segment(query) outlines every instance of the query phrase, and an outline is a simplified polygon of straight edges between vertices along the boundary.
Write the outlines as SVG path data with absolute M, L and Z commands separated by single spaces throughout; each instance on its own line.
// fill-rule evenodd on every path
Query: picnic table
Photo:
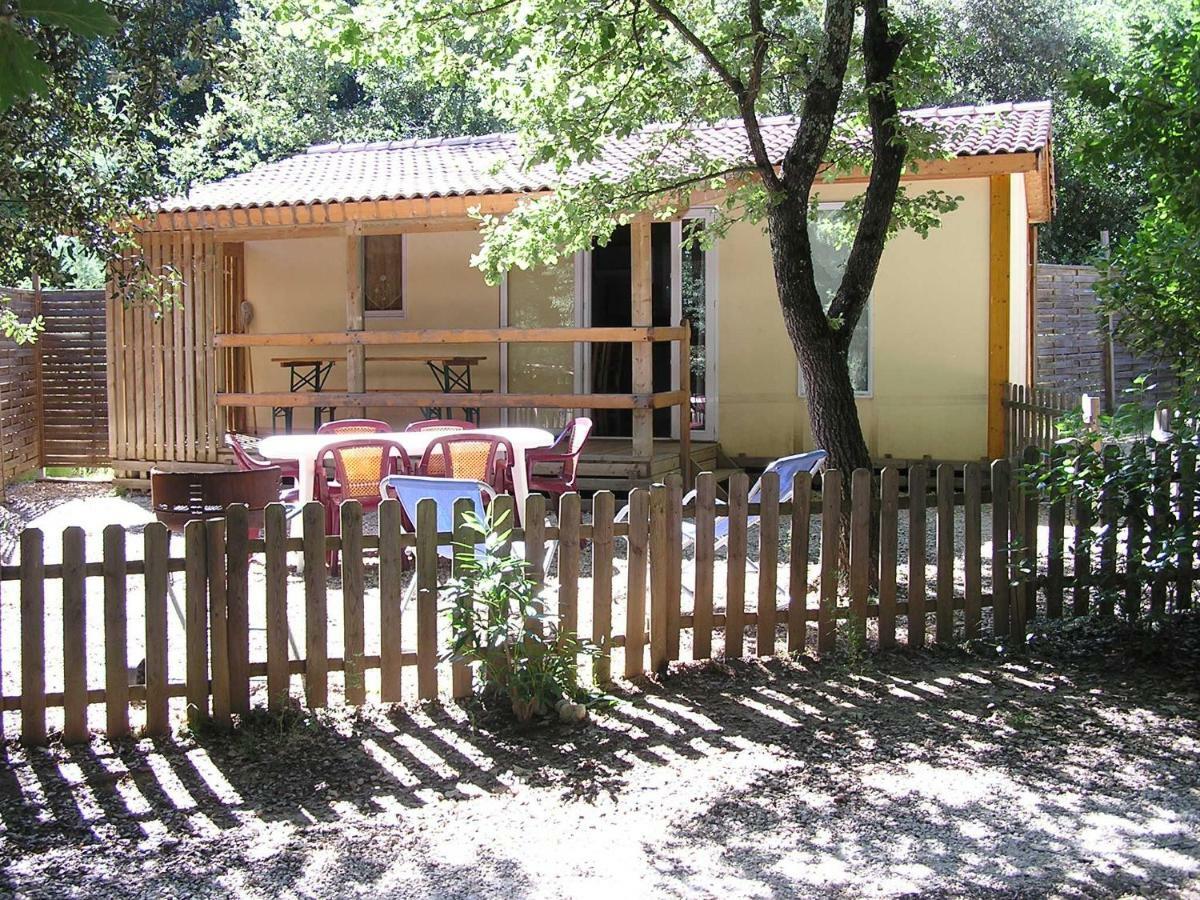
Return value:
M 443 393 L 472 392 L 472 370 L 474 366 L 486 360 L 486 356 L 438 353 L 377 356 L 367 356 L 366 362 L 414 362 L 427 364 Z M 344 361 L 343 356 L 298 356 L 275 357 L 270 360 L 289 371 L 289 392 L 310 391 L 319 392 L 323 390 L 327 379 L 335 364 Z M 276 407 L 272 409 L 273 421 L 283 418 L 285 433 L 293 432 L 293 407 Z M 453 407 L 421 407 L 422 413 L 426 418 L 450 418 Z M 314 408 L 314 431 L 319 429 L 327 412 L 330 422 L 334 417 L 334 406 Z M 466 420 L 479 424 L 479 409 L 476 407 L 462 407 Z

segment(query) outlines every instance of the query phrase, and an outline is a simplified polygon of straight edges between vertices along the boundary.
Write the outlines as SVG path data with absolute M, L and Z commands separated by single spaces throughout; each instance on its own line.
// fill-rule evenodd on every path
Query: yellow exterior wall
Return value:
M 246 242 L 246 296 L 256 307 L 250 333 L 332 330 L 346 329 L 347 242 L 341 237 Z M 480 243 L 475 231 L 406 235 L 406 316 L 402 318 L 367 317 L 367 330 L 494 327 L 499 325 L 499 289 L 487 286 L 479 272 L 468 264 Z M 372 357 L 415 355 L 446 351 L 446 347 L 407 345 L 367 348 L 367 388 L 436 390 L 434 376 L 422 362 L 371 362 Z M 257 391 L 287 391 L 287 373 L 272 358 L 290 355 L 343 355 L 338 348 L 316 351 L 299 348 L 253 348 L 253 385 Z M 495 346 L 455 345 L 454 352 L 488 357 L 473 371 L 474 387 L 493 390 L 499 389 L 499 353 Z M 401 425 L 421 417 L 418 409 L 368 409 L 368 415 Z M 329 390 L 344 390 L 346 382 L 346 366 L 338 361 L 325 384 Z M 309 430 L 312 420 L 307 410 L 296 411 L 296 430 Z M 259 431 L 269 430 L 270 410 L 257 412 Z M 498 411 L 484 411 L 484 422 L 498 421 Z
M 910 231 L 897 236 L 885 250 L 872 299 L 872 393 L 857 403 L 864 432 L 872 454 L 960 459 L 982 457 L 986 449 L 988 273 L 988 181 L 983 179 L 920 183 L 916 189 L 942 189 L 965 199 L 925 241 Z M 758 225 L 736 224 L 719 246 L 718 347 L 719 440 L 728 454 L 752 457 L 773 457 L 812 448 L 805 403 L 797 392 L 797 366 L 779 307 L 767 239 Z M 855 194 L 856 187 L 834 185 L 821 187 L 821 200 L 841 201 Z M 1024 222 L 1023 206 L 1013 214 Z

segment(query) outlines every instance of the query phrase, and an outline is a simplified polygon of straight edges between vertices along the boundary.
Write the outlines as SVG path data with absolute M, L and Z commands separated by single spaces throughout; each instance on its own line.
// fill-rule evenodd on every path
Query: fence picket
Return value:
M 899 474 L 895 466 L 887 466 L 882 470 L 880 478 L 879 574 L 878 579 L 879 605 L 878 639 L 881 650 L 895 647 L 898 547 Z
M 558 612 L 560 627 L 572 633 L 578 633 L 578 600 L 579 596 L 578 577 L 580 562 L 580 535 L 581 509 L 579 493 L 571 492 L 561 495 L 559 506 L 558 580 Z
M 195 727 L 209 717 L 207 571 L 205 526 L 203 521 L 190 521 L 185 527 L 185 662 L 187 713 L 189 725 Z M 119 526 L 110 526 L 120 534 L 120 594 L 124 595 L 124 536 Z M 109 549 L 106 545 L 105 558 L 109 557 Z M 119 543 L 114 541 L 113 546 L 114 551 Z M 107 545 L 108 528 L 105 532 Z M 108 592 L 106 579 L 106 601 Z M 112 710 L 111 699 L 108 707 Z M 123 601 L 120 605 L 123 613 Z
M 1099 566 L 1102 577 L 1099 587 L 1099 611 L 1101 616 L 1110 617 L 1114 614 L 1114 595 L 1117 584 L 1116 570 L 1119 515 L 1118 500 L 1114 483 L 1114 476 L 1120 464 L 1119 453 L 1106 447 L 1103 460 L 1104 482 L 1100 496 L 1100 543 Z
M 972 462 L 965 465 L 963 478 L 964 496 L 964 525 L 963 534 L 964 556 L 964 599 L 963 632 L 965 640 L 973 640 L 980 636 L 981 617 L 982 573 L 982 474 L 979 464 Z
M 1066 511 L 1065 499 L 1058 497 L 1050 504 L 1048 515 L 1048 540 L 1046 590 L 1046 614 L 1048 618 L 1061 618 L 1063 614 L 1064 556 L 1064 542 Z
M 305 504 L 302 515 L 305 613 L 305 681 L 306 703 L 310 710 L 325 707 L 328 702 L 328 658 L 327 639 L 328 623 L 327 600 L 327 560 L 325 533 L 325 507 L 319 502 L 313 501 Z
M 528 575 L 540 597 L 545 585 L 545 543 L 544 532 L 546 515 L 545 510 L 545 498 L 539 493 L 531 493 L 527 498 L 522 522 L 524 526 L 525 540 L 525 559 Z M 540 629 L 540 623 L 534 620 L 527 623 L 526 628 Z
M 379 587 L 380 609 L 380 698 L 383 703 L 395 703 L 402 701 L 402 663 L 403 549 L 401 539 L 401 506 L 398 500 L 391 498 L 382 502 L 379 507 Z
M 231 728 L 231 712 L 227 594 L 225 576 L 226 563 L 225 544 L 225 520 L 218 519 L 205 522 L 209 622 L 212 717 L 215 725 L 221 728 Z
M 363 552 L 363 513 L 361 504 L 356 500 L 350 500 L 341 505 L 341 548 L 343 608 L 343 665 L 345 702 L 358 707 L 366 702 L 366 690 L 364 665 L 365 641 L 365 598 Z
M 416 528 L 417 629 L 417 678 L 419 699 L 423 701 L 436 699 L 438 692 L 437 659 L 437 554 L 438 550 L 437 527 L 437 504 L 432 498 L 423 498 L 418 502 Z
M 146 525 L 143 533 L 145 568 L 144 582 L 145 596 L 145 637 L 146 651 L 145 674 L 146 702 L 146 731 L 149 736 L 166 736 L 170 730 L 168 685 L 168 627 L 167 610 L 170 574 L 169 569 L 170 534 L 166 526 L 158 521 Z
M 87 725 L 87 678 L 85 544 L 85 532 L 80 526 L 71 526 L 63 530 L 62 541 L 63 656 L 64 683 L 64 721 L 63 740 L 67 743 L 85 742 L 89 736 Z
M 780 488 L 778 472 L 767 472 L 762 475 L 761 486 L 759 528 L 759 549 L 756 654 L 760 656 L 773 656 L 775 652 L 779 535 L 779 502 Z
M 22 574 L 20 584 L 21 670 L 21 725 L 23 742 L 30 745 L 43 745 L 46 741 L 45 626 L 44 577 L 44 538 L 41 529 L 31 528 L 21 532 L 20 543 Z
M 625 676 L 632 677 L 643 674 L 646 625 L 645 613 L 649 528 L 649 492 L 642 488 L 635 488 L 628 496 L 629 509 L 627 607 L 625 655 Z
M 698 475 L 696 481 L 695 543 L 693 617 L 693 659 L 705 659 L 711 657 L 713 618 L 715 515 L 716 482 L 712 472 L 703 472 Z
M 954 513 L 954 468 L 949 464 L 942 463 L 936 467 L 936 516 L 937 564 L 935 633 L 938 644 L 954 644 L 954 594 L 955 580 Z
M 922 648 L 925 644 L 926 618 L 925 612 L 926 600 L 926 510 L 927 470 L 924 464 L 910 465 L 908 477 L 909 503 L 909 547 L 907 601 L 907 641 L 909 648 Z
M 593 593 L 592 598 L 592 641 L 599 651 L 594 664 L 594 679 L 603 685 L 611 680 L 612 610 L 612 585 L 614 545 L 613 528 L 615 501 L 611 491 L 603 490 L 595 493 L 592 500 L 593 518 L 592 563 Z
M 1174 462 L 1171 450 L 1166 446 L 1159 446 L 1153 450 L 1154 492 L 1152 513 L 1150 519 L 1150 542 L 1151 558 L 1165 562 L 1171 556 L 1169 548 L 1171 542 L 1170 511 Z M 1151 578 L 1150 607 L 1152 616 L 1162 616 L 1166 611 L 1167 589 L 1167 568 L 1164 563 L 1156 566 Z
M 1020 487 L 1022 520 L 1021 525 L 1023 574 L 1019 580 L 1020 596 L 1013 619 L 1017 627 L 1014 637 L 1023 640 L 1028 630 L 1028 623 L 1037 617 L 1039 558 L 1038 536 L 1039 530 L 1039 499 L 1035 486 L 1023 478 Z M 1026 447 L 1023 453 L 1023 463 L 1026 470 L 1040 460 L 1040 451 L 1035 447 Z
M 273 503 L 267 506 L 264 517 L 265 553 L 265 591 L 268 709 L 275 713 L 285 708 L 290 696 L 290 680 L 288 648 L 287 585 L 287 556 L 286 545 L 288 529 L 284 505 Z
M 741 657 L 744 652 L 745 610 L 744 604 L 745 590 L 745 574 L 747 551 L 747 511 L 748 479 L 746 473 L 738 472 L 733 475 L 729 482 L 725 648 L 725 657 Z
M 789 564 L 788 651 L 799 652 L 805 648 L 808 616 L 807 603 L 809 580 L 809 549 L 811 522 L 811 474 L 807 472 L 797 473 L 793 486 L 793 501 L 791 524 Z
M 228 660 L 230 711 L 243 716 L 250 712 L 249 636 L 249 545 L 248 510 L 244 504 L 232 504 L 227 511 L 225 527 L 226 541 L 225 554 L 227 656 Z
M 1175 594 L 1177 611 L 1192 608 L 1194 547 L 1196 533 L 1195 524 L 1196 490 L 1196 452 L 1194 447 L 1188 445 L 1181 450 L 1179 460 L 1180 474 L 1176 501 L 1178 508 L 1177 514 L 1180 532 L 1191 537 L 1183 542 L 1179 554 L 1179 563 Z
M 677 472 L 667 476 L 667 548 L 666 597 L 667 604 L 666 643 L 667 659 L 673 661 L 680 659 L 680 644 L 682 589 L 682 550 L 683 546 L 682 527 L 682 478 Z
M 668 659 L 667 633 L 668 623 L 668 570 L 670 563 L 668 556 L 669 539 L 667 506 L 669 498 L 665 484 L 653 484 L 650 489 L 649 520 L 650 613 L 650 670 L 655 673 L 665 672 Z
M 1073 585 L 1072 614 L 1077 617 L 1086 616 L 1090 609 L 1091 558 L 1093 541 L 1091 507 L 1085 498 L 1077 498 L 1074 510 L 1074 535 L 1072 545 L 1072 577 Z
M 453 517 L 454 527 L 453 531 L 452 572 L 455 578 L 463 575 L 463 561 L 460 548 L 464 546 L 474 546 L 476 537 L 467 525 L 467 516 L 474 508 L 474 502 L 468 497 L 460 497 L 455 501 Z M 469 697 L 473 690 L 473 678 L 471 665 L 461 662 L 454 662 L 451 667 L 452 695 L 456 700 Z M 576 538 L 576 553 L 578 550 L 578 542 Z
M 1008 460 L 994 460 L 991 466 L 992 522 L 992 548 L 991 575 L 993 602 L 993 637 L 1005 637 L 1010 633 L 1010 600 L 1011 594 L 1009 578 L 1010 539 L 1010 515 L 1011 467 Z
M 111 739 L 129 735 L 129 677 L 127 645 L 126 578 L 126 554 L 125 533 L 122 527 L 114 524 L 105 527 L 102 536 L 103 556 L 106 732 Z M 203 554 L 202 549 L 200 554 L 202 566 Z
M 857 647 L 864 647 L 866 638 L 868 592 L 870 587 L 872 492 L 872 473 L 867 468 L 855 469 L 851 478 L 850 566 L 849 581 L 851 608 L 851 615 L 849 631 Z
M 836 609 L 838 592 L 841 522 L 842 472 L 835 470 L 827 470 L 822 477 L 822 503 L 819 600 L 818 619 L 818 648 L 822 653 L 834 650 L 836 643 Z

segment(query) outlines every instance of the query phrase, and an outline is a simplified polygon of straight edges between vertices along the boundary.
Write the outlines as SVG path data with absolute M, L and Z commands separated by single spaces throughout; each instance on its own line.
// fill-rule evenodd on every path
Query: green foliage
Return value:
M 20 345 L 34 343 L 39 335 L 44 329 L 44 322 L 42 316 L 36 316 L 24 323 L 11 307 L 11 299 L 6 296 L 0 296 L 0 334 Z
M 506 695 L 519 721 L 528 721 L 536 714 L 554 710 L 559 700 L 588 701 L 596 697 L 580 683 L 578 657 L 597 654 L 594 647 L 562 628 L 548 612 L 528 574 L 524 559 L 502 552 L 509 539 L 508 513 L 495 520 L 482 520 L 470 512 L 465 521 L 466 530 L 477 536 L 483 550 L 477 554 L 475 542 L 457 546 L 458 574 L 442 588 L 442 596 L 447 599 L 452 641 L 446 658 L 460 663 L 477 663 L 484 689 Z
M 1089 73 L 1079 78 L 1078 93 L 1103 111 L 1103 135 L 1089 144 L 1089 156 L 1098 163 L 1118 167 L 1133 159 L 1139 163 L 1151 198 L 1134 233 L 1116 244 L 1109 273 L 1098 286 L 1103 308 L 1115 318 L 1118 337 L 1135 352 L 1164 360 L 1185 383 L 1194 383 L 1200 375 L 1200 357 L 1194 336 L 1200 332 L 1200 150 L 1194 137 L 1200 124 L 1200 2 L 1195 1 L 1168 19 L 1142 19 L 1133 28 L 1131 56 L 1113 73 Z
M 1061 438 L 1050 453 L 1043 454 L 1038 462 L 1022 470 L 1021 479 L 1035 486 L 1043 498 L 1066 501 L 1068 508 L 1083 506 L 1091 523 L 1102 523 L 1097 530 L 1082 533 L 1079 545 L 1089 554 L 1095 542 L 1127 540 L 1129 552 L 1120 556 L 1119 566 L 1124 578 L 1099 583 L 1100 590 L 1118 594 L 1127 602 L 1123 586 L 1131 580 L 1146 586 L 1155 578 L 1173 578 L 1179 573 L 1181 560 L 1191 566 L 1195 540 L 1194 521 L 1183 518 L 1185 505 L 1175 501 L 1172 484 L 1184 477 L 1183 496 L 1195 496 L 1197 447 L 1200 443 L 1200 418 L 1194 408 L 1177 409 L 1171 421 L 1171 432 L 1154 439 L 1147 437 L 1147 407 L 1138 400 L 1122 405 L 1113 416 L 1102 419 L 1097 430 L 1088 429 L 1072 417 L 1060 422 Z M 1138 616 L 1141 607 L 1122 606 L 1129 618 Z M 1124 526 L 1128 531 L 1120 536 L 1115 532 Z

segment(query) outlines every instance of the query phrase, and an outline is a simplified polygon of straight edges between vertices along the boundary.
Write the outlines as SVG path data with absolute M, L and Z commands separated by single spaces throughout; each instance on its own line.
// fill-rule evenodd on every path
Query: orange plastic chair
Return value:
M 428 419 L 409 424 L 405 429 L 405 432 L 441 433 L 445 434 L 474 430 L 478 427 L 474 423 L 463 420 L 451 419 Z
M 472 480 L 485 483 L 498 492 L 504 492 L 511 479 L 509 471 L 514 457 L 513 447 L 508 440 L 492 434 L 467 432 L 439 436 L 428 445 L 416 473 L 425 476 Z
M 360 438 L 340 441 L 324 448 L 317 460 L 317 472 L 321 473 L 327 459 L 333 458 L 334 479 L 330 481 L 322 477 L 317 478 L 318 498 L 325 508 L 326 535 L 340 534 L 340 506 L 343 501 L 358 500 L 365 510 L 376 508 L 380 502 L 379 483 L 391 474 L 411 474 L 413 465 L 401 444 L 389 440 Z M 328 557 L 330 569 L 336 570 L 338 565 L 338 553 L 331 550 Z
M 325 423 L 318 428 L 317 434 L 366 434 L 389 433 L 395 431 L 389 424 L 380 420 L 368 419 L 344 419 Z

